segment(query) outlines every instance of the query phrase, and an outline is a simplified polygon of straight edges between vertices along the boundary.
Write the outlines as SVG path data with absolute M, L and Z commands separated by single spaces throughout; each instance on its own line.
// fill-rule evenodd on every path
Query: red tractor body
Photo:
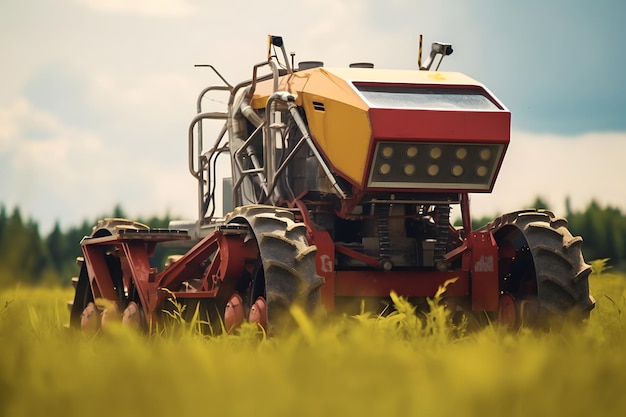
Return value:
M 546 211 L 529 210 L 506 214 L 476 231 L 471 226 L 469 193 L 492 191 L 510 139 L 510 112 L 483 85 L 459 73 L 427 71 L 432 62 L 416 71 L 378 70 L 362 64 L 350 68 L 328 69 L 317 63 L 301 64 L 297 70 L 289 66 L 280 37 L 270 37 L 270 45 L 283 51 L 284 62 L 270 54 L 267 60 L 254 66 L 252 79 L 233 86 L 229 84 L 209 87 L 200 94 L 198 111 L 189 128 L 189 170 L 198 182 L 198 220 L 156 230 L 128 220 L 110 219 L 100 222 L 82 242 L 84 257 L 72 311 L 72 323 L 75 327 L 98 328 L 111 318 L 150 330 L 174 307 L 184 305 L 188 315 L 198 313 L 215 331 L 222 325 L 228 332 L 246 319 L 271 329 L 296 303 L 312 314 L 319 309 L 357 313 L 363 305 L 371 311 L 385 311 L 392 291 L 409 299 L 419 308 L 444 285 L 447 305 L 454 310 L 503 321 L 510 326 L 543 322 L 546 318 L 574 314 L 583 318 L 594 306 L 586 281 L 591 269 L 583 260 L 580 238 L 570 235 L 566 221 Z M 217 159 L 225 155 L 231 167 L 232 206 L 224 217 L 216 217 Z M 191 242 L 187 251 L 162 270 L 150 266 L 149 259 L 156 244 Z M 229 98 L 226 112 L 205 112 L 201 105 L 207 93 L 226 92 Z M 214 144 L 206 151 L 202 140 L 206 122 L 218 120 L 224 124 Z M 432 57 L 451 54 L 450 45 L 434 43 Z M 452 207 L 458 206 L 463 226 L 454 227 L 450 220 Z M 258 69 L 268 65 L 272 73 L 260 77 Z

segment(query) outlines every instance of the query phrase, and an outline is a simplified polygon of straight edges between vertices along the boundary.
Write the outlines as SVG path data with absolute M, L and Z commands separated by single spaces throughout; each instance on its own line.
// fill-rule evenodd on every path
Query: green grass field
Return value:
M 591 275 L 590 286 L 598 305 L 584 326 L 554 329 L 546 335 L 523 330 L 514 334 L 493 326 L 458 337 L 452 336 L 452 328 L 441 323 L 442 311 L 435 311 L 424 328 L 409 309 L 386 318 L 367 317 L 349 318 L 321 326 L 299 317 L 300 328 L 289 335 L 260 340 L 252 327 L 244 327 L 239 336 L 202 337 L 193 331 L 169 331 L 154 337 L 139 336 L 120 327 L 92 338 L 65 330 L 69 317 L 65 304 L 72 295 L 72 289 L 17 288 L 0 292 L 0 416 L 255 416 L 481 416 L 622 416 L 626 411 L 626 322 L 622 314 L 626 306 L 626 275 L 606 273 Z

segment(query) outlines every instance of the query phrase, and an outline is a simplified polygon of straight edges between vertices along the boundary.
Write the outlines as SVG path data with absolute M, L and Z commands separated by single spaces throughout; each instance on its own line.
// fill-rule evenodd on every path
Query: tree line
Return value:
M 52 231 L 46 236 L 41 235 L 37 222 L 31 219 L 24 219 L 19 208 L 15 208 L 9 212 L 4 205 L 0 205 L 0 288 L 17 284 L 38 285 L 67 285 L 71 284 L 71 278 L 78 275 L 79 270 L 75 260 L 83 255 L 80 245 L 82 238 L 90 235 L 97 219 L 91 221 L 85 220 L 80 225 L 62 230 L 58 221 L 54 226 Z M 167 228 L 170 221 L 170 214 L 160 217 L 154 217 L 143 219 L 137 219 L 138 222 L 146 224 L 153 228 Z M 166 258 L 174 250 L 158 246 L 151 261 L 154 266 L 162 265 Z M 112 217 L 123 218 L 127 217 L 120 206 L 116 206 L 111 213 L 101 217 Z
M 71 277 L 77 275 L 76 258 L 83 255 L 79 244 L 82 238 L 91 234 L 92 228 L 96 221 L 83 221 L 80 225 L 62 230 L 58 222 L 47 236 L 41 236 L 37 222 L 31 219 L 24 219 L 18 207 L 8 211 L 4 205 L 0 205 L 0 288 L 17 284 L 40 285 L 69 285 Z M 618 209 L 611 207 L 604 207 L 593 201 L 582 211 L 573 211 L 567 200 L 565 217 L 569 220 L 569 228 L 573 235 L 580 235 L 584 238 L 583 251 L 586 261 L 609 258 L 609 265 L 621 269 L 626 269 L 626 216 Z M 167 213 L 165 216 L 136 220 L 155 228 L 167 228 L 171 218 Z M 152 261 L 153 266 L 162 266 L 166 257 L 172 253 L 171 249 L 158 246 Z M 116 206 L 108 217 L 126 217 L 121 207 Z M 531 206 L 538 208 L 550 209 L 542 198 L 537 198 Z M 494 218 L 472 219 L 474 227 L 481 226 Z
M 593 199 L 583 211 L 573 211 L 568 197 L 565 202 L 565 214 L 555 213 L 557 215 L 561 215 L 568 220 L 568 228 L 573 235 L 583 237 L 583 254 L 586 261 L 605 259 L 608 266 L 626 270 L 626 215 L 616 208 L 609 206 L 602 206 Z M 549 205 L 542 197 L 537 197 L 529 207 L 551 210 Z M 472 221 L 473 228 L 477 228 L 493 220 L 496 216 L 475 218 Z

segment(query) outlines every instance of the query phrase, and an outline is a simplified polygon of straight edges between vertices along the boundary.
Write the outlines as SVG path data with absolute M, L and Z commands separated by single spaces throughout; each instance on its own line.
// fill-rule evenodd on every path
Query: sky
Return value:
M 529 0 L 514 2 L 495 0 L 348 0 L 250 1 L 178 0 L 1 0 L 0 7 L 0 204 L 8 210 L 19 207 L 23 216 L 39 223 L 41 233 L 48 233 L 56 222 L 67 228 L 109 213 L 118 204 L 133 218 L 169 213 L 174 217 L 194 220 L 197 212 L 196 182 L 187 169 L 187 129 L 196 111 L 196 98 L 203 88 L 221 81 L 205 68 L 194 68 L 195 64 L 213 64 L 231 84 L 250 78 L 253 65 L 265 60 L 267 34 L 283 36 L 287 50 L 296 52 L 296 61 L 321 60 L 328 66 L 346 66 L 352 62 L 373 61 L 377 68 L 416 69 L 419 33 L 424 35 L 425 46 L 434 41 L 451 42 L 455 52 L 444 60 L 441 69 L 462 72 L 485 84 L 512 112 L 511 142 L 493 193 L 471 195 L 473 215 L 486 216 L 526 208 L 539 195 L 560 215 L 568 196 L 574 209 L 583 210 L 592 200 L 626 211 L 626 193 L 623 186 L 626 149 L 626 28 L 626 2 L 619 0 Z

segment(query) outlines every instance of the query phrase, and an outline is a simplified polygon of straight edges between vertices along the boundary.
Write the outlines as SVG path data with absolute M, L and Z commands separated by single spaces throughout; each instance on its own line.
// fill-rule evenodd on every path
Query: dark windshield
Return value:
M 436 109 L 456 109 L 479 110 L 501 110 L 497 105 L 488 98 L 482 90 L 474 89 L 419 87 L 380 86 L 360 85 L 356 85 L 357 88 L 368 102 L 374 107 L 397 108 Z

